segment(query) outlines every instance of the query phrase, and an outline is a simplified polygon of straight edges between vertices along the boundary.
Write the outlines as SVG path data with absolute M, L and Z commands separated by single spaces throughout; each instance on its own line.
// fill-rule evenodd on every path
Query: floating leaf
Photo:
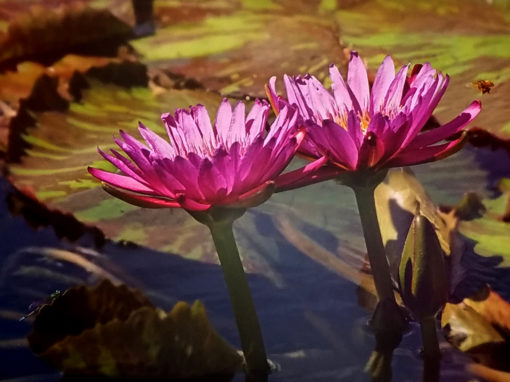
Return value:
M 486 286 L 473 296 L 456 305 L 448 304 L 443 313 L 442 324 L 448 339 L 454 346 L 467 353 L 483 364 L 497 369 L 509 371 L 508 358 L 508 351 L 510 351 L 510 304 L 504 300 L 495 292 Z
M 79 51 L 88 46 L 88 53 L 93 53 L 95 48 L 96 53 L 111 52 L 115 55 L 119 43 L 126 40 L 131 34 L 131 28 L 116 18 L 107 10 L 98 10 L 86 7 L 79 3 L 75 3 L 68 6 L 62 6 L 57 8 L 41 7 L 32 7 L 28 13 L 20 14 L 13 19 L 8 26 L 6 34 L 0 37 L 0 62 L 11 62 L 23 60 L 30 57 L 46 62 L 53 57 L 58 57 L 72 50 Z M 94 28 L 89 27 L 94 24 Z
M 507 336 L 510 336 L 510 303 L 506 301 L 496 292 L 488 287 L 485 287 L 476 294 L 467 299 L 464 300 L 464 303 L 473 309 L 483 317 L 489 323 Z
M 455 0 L 444 2 L 440 0 L 418 3 L 411 0 L 373 0 L 360 3 L 351 7 L 337 10 L 336 17 L 342 28 L 342 36 L 345 42 L 354 46 L 371 65 L 378 65 L 384 56 L 389 53 L 405 64 L 409 61 L 416 63 L 428 61 L 436 68 L 452 76 L 450 85 L 440 106 L 436 111 L 436 117 L 443 121 L 452 118 L 455 110 L 462 110 L 475 98 L 482 98 L 483 112 L 477 117 L 475 124 L 503 139 L 510 139 L 510 117 L 504 111 L 510 109 L 510 59 L 508 27 L 510 27 L 509 9 L 506 3 Z M 492 81 L 495 85 L 491 92 L 482 96 L 472 83 L 479 80 Z
M 264 2 L 252 1 L 208 2 L 180 0 L 172 3 L 166 2 L 156 3 L 155 13 L 159 23 L 165 25 L 153 36 L 133 41 L 133 46 L 142 55 L 144 62 L 161 69 L 195 79 L 205 87 L 228 95 L 261 97 L 265 97 L 264 86 L 270 76 L 276 75 L 281 79 L 284 73 L 293 74 L 310 72 L 322 80 L 326 77 L 330 63 L 335 62 L 340 66 L 345 64 L 346 60 L 340 40 L 338 27 L 332 19 L 314 12 L 315 4 L 309 5 L 304 2 L 288 5 L 273 1 Z
M 478 357 L 485 356 L 489 358 L 493 348 L 499 348 L 506 342 L 499 332 L 495 329 L 479 314 L 476 311 L 465 304 L 447 304 L 443 311 L 441 325 L 449 342 L 459 349 L 464 352 L 469 352 Z M 485 359 L 486 363 L 489 360 Z
M 239 369 L 243 358 L 214 331 L 207 318 L 204 306 L 198 300 L 191 306 L 183 302 L 178 302 L 168 314 L 155 307 L 139 292 L 122 286 L 114 286 L 107 280 L 93 288 L 82 286 L 70 289 L 51 303 L 41 308 L 34 322 L 34 330 L 28 337 L 31 349 L 42 359 L 68 375 L 140 378 L 184 378 L 232 374 Z
M 460 220 L 458 229 L 460 233 L 475 242 L 475 251 L 482 256 L 501 256 L 501 261 L 500 266 L 505 267 L 510 267 L 510 224 L 505 218 L 510 206 L 510 190 L 505 186 L 510 180 L 505 178 L 501 182 L 501 190 L 504 192 L 499 196 L 493 199 L 487 199 L 481 200 L 487 211 L 479 218 L 467 220 Z

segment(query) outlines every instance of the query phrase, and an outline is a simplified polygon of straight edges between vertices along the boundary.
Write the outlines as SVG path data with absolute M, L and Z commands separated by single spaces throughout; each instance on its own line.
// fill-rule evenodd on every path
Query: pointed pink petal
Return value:
M 246 134 L 246 127 L 245 120 L 246 116 L 245 105 L 243 102 L 239 101 L 233 110 L 231 123 L 229 135 L 230 139 L 230 142 L 242 142 Z
M 231 141 L 229 136 L 231 123 L 232 119 L 232 108 L 228 100 L 229 99 L 224 98 L 221 103 L 218 109 L 215 122 L 214 129 L 218 141 L 222 143 L 226 147 L 230 146 Z
M 402 151 L 402 145 L 407 136 L 412 125 L 412 116 L 402 112 L 395 117 L 389 120 L 389 125 L 384 130 L 380 138 L 384 143 L 384 155 L 380 158 L 376 168 L 377 169 L 385 167 L 385 162 L 398 155 L 399 152 Z
M 181 135 L 179 125 L 174 117 L 169 113 L 161 114 L 161 118 L 164 123 L 167 134 L 169 138 L 170 143 L 175 152 L 175 156 L 185 156 L 187 152 Z M 176 116 L 177 115 L 179 108 L 176 112 Z
M 208 158 L 204 158 L 199 168 L 198 177 L 198 185 L 200 188 L 205 200 L 210 201 L 215 201 L 225 196 L 226 192 L 226 183 L 224 177 L 213 164 Z
M 165 158 L 163 162 L 166 168 L 184 188 L 187 196 L 196 199 L 203 199 L 204 197 L 198 184 L 198 167 L 200 164 L 200 159 L 194 160 L 187 159 L 180 157 L 176 157 L 173 161 Z
M 105 183 L 104 187 L 105 191 L 113 196 L 118 198 L 130 204 L 146 208 L 180 208 L 181 206 L 179 203 L 173 200 L 155 196 L 151 196 L 138 194 L 130 193 L 109 185 Z
M 360 121 L 356 114 L 355 110 L 350 110 L 348 114 L 347 121 L 347 130 L 351 137 L 357 149 L 359 149 L 364 138 L 363 134 L 361 130 Z
M 426 90 L 425 94 L 419 96 L 415 107 L 409 112 L 412 117 L 412 125 L 410 126 L 406 136 L 401 146 L 401 149 L 404 149 L 418 134 L 423 127 L 430 116 L 433 110 L 429 106 L 437 91 L 440 86 L 440 80 L 441 80 L 438 76 L 429 87 L 424 90 Z
M 395 167 L 400 166 L 415 165 L 429 162 L 441 159 L 451 155 L 460 150 L 465 142 L 464 136 L 460 138 L 444 144 L 429 146 L 418 149 L 408 149 L 404 150 L 387 163 L 388 167 Z
M 294 156 L 298 148 L 303 140 L 305 136 L 305 132 L 304 128 L 299 130 L 297 134 L 293 138 L 289 139 L 282 145 L 282 149 L 278 150 L 272 154 L 272 157 L 269 162 L 270 166 L 265 170 L 265 175 L 264 173 L 260 180 L 273 179 L 281 173 L 288 165 Z
M 276 82 L 276 76 L 272 76 L 269 80 L 265 87 L 266 94 L 275 114 L 278 114 L 279 112 L 280 107 L 279 102 L 280 104 L 280 98 L 277 93 L 276 90 L 275 86 Z
M 270 107 L 265 100 L 261 100 L 255 99 L 254 103 L 246 119 L 246 130 L 248 138 L 247 142 L 250 143 L 260 134 L 265 130 L 267 119 L 269 113 Z
M 192 117 L 195 123 L 198 128 L 202 138 L 203 145 L 209 149 L 209 150 L 213 151 L 216 146 L 216 140 L 213 129 L 211 123 L 210 117 L 207 110 L 205 106 L 199 104 L 190 108 Z
M 244 208 L 253 207 L 263 203 L 273 194 L 275 189 L 275 185 L 273 181 L 268 181 L 255 188 L 229 201 L 225 206 L 231 208 Z M 221 203 L 217 205 L 222 205 Z
M 95 177 L 100 180 L 113 186 L 135 192 L 147 193 L 154 194 L 155 192 L 153 189 L 148 187 L 132 178 L 128 176 L 113 173 L 102 170 L 96 168 L 88 167 L 88 172 Z
M 333 91 L 334 98 L 338 108 L 341 113 L 352 109 L 353 105 L 352 103 L 351 96 L 343 79 L 338 69 L 335 65 L 330 65 L 329 70 L 330 76 L 332 83 L 331 87 Z
M 370 99 L 369 86 L 366 68 L 362 60 L 359 56 L 357 52 L 352 51 L 348 70 L 347 81 L 349 88 L 354 95 L 360 107 L 360 111 L 364 112 L 368 110 L 369 102 Z
M 284 82 L 286 90 L 288 100 L 291 105 L 296 105 L 303 119 L 308 120 L 314 117 L 313 109 L 312 111 L 309 104 L 309 96 L 307 92 L 306 80 L 300 77 L 296 77 L 292 78 L 284 74 Z
M 403 95 L 404 86 L 406 82 L 407 74 L 410 65 L 404 65 L 399 71 L 389 86 L 385 99 L 383 108 L 387 114 L 390 114 L 396 110 L 399 110 L 401 103 Z
M 387 94 L 389 87 L 393 80 L 395 76 L 395 70 L 394 63 L 389 55 L 385 57 L 376 74 L 371 93 L 371 113 L 373 114 L 377 112 L 380 112 Z
M 333 119 L 335 116 L 340 115 L 340 111 L 339 111 L 334 98 L 315 77 L 312 76 L 307 80 L 308 92 L 310 99 L 310 106 L 314 113 L 316 117 L 320 117 L 320 121 L 327 119 Z
M 210 204 L 198 202 L 192 199 L 191 199 L 184 194 L 182 194 L 177 196 L 177 200 L 181 207 L 187 210 L 196 211 L 204 211 L 209 209 L 212 205 Z
M 326 156 L 323 156 L 315 161 L 299 169 L 291 171 L 280 176 L 275 180 L 276 184 L 276 192 L 280 192 L 298 188 L 334 178 L 341 174 L 344 171 L 337 167 L 329 166 L 324 166 L 328 161 Z
M 243 156 L 240 158 L 238 171 L 238 175 L 241 182 L 246 182 L 251 183 L 250 178 L 255 178 L 257 175 L 261 167 L 267 164 L 266 161 L 267 160 L 272 148 L 267 148 L 263 151 L 264 142 L 264 138 L 261 134 L 247 149 Z
M 139 175 L 140 171 L 126 158 L 121 155 L 115 150 L 111 150 L 115 157 L 105 153 L 98 147 L 98 152 L 107 160 L 128 176 L 143 184 L 146 184 L 146 181 Z
M 350 134 L 343 128 L 330 120 L 325 120 L 321 128 L 307 128 L 308 134 L 323 154 L 328 154 L 330 159 L 347 168 L 354 169 L 358 158 L 358 151 L 355 144 L 352 139 Z
M 235 175 L 237 172 L 231 157 L 227 151 L 223 148 L 219 148 L 214 154 L 212 158 L 213 164 L 223 176 L 225 180 L 226 194 L 230 194 L 233 188 L 233 184 L 235 180 Z
M 140 122 L 139 123 L 139 131 L 141 135 L 147 143 L 152 150 L 162 157 L 166 157 L 171 158 L 175 155 L 174 150 L 168 141 L 167 141 L 149 129 Z
M 385 118 L 380 114 L 376 114 L 372 119 L 368 127 L 359 151 L 358 161 L 356 168 L 358 169 L 373 168 L 380 161 L 384 154 L 385 150 L 385 145 L 384 136 L 387 129 L 389 129 L 389 124 L 386 118 Z
M 429 131 L 424 132 L 416 137 L 407 147 L 410 149 L 425 147 L 445 139 L 455 134 L 460 131 L 480 113 L 481 109 L 481 102 L 476 100 L 471 103 L 462 113 L 451 121 L 444 125 Z

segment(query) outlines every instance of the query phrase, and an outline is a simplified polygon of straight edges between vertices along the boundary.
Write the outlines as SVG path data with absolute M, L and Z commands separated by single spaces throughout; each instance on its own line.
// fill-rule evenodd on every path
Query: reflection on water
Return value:
M 32 329 L 28 320 L 19 321 L 32 302 L 43 299 L 57 289 L 62 290 L 78 283 L 95 284 L 104 274 L 143 290 L 155 304 L 167 310 L 179 299 L 191 302 L 197 298 L 203 300 L 213 325 L 228 342 L 239 346 L 233 317 L 219 266 L 184 259 L 180 257 L 136 247 L 107 243 L 102 249 L 94 248 L 94 239 L 86 235 L 74 243 L 58 239 L 51 228 L 41 228 L 35 231 L 27 225 L 22 217 L 9 215 L 5 205 L 1 204 L 0 231 L 3 238 L 0 289 L 1 334 L 0 361 L 3 379 L 32 376 L 34 381 L 59 380 L 60 376 L 33 356 L 27 348 L 15 340 L 22 338 Z M 279 286 L 262 276 L 250 274 L 249 281 L 252 288 L 270 358 L 278 366 L 278 370 L 267 378 L 272 382 L 293 380 L 300 381 L 371 381 L 370 376 L 362 371 L 374 348 L 374 338 L 366 326 L 371 313 L 355 304 L 358 287 L 305 256 L 294 247 L 280 240 L 279 259 L 270 264 L 283 277 Z M 417 381 L 422 377 L 422 361 L 419 356 L 419 329 L 413 325 L 393 355 L 393 381 Z M 447 347 L 442 363 L 442 374 L 447 381 L 466 381 L 464 366 L 466 357 Z M 261 221 L 266 228 L 266 241 L 279 234 L 276 229 Z M 0 199 L 4 200 L 7 193 L 12 191 L 2 178 Z M 244 375 L 236 375 L 234 381 L 244 381 Z M 268 219 L 262 214 L 259 219 Z M 47 248 L 57 248 L 56 252 Z

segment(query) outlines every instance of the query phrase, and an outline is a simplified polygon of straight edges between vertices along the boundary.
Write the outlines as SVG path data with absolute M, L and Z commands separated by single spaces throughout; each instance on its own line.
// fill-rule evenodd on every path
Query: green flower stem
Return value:
M 424 349 L 424 358 L 431 360 L 438 360 L 440 357 L 440 353 L 439 344 L 437 336 L 436 323 L 434 316 L 428 316 L 421 319 L 420 322 L 422 341 Z
M 374 193 L 375 187 L 352 186 L 356 198 L 369 259 L 379 300 L 389 299 L 395 303 L 395 298 L 390 273 L 389 265 L 386 257 L 376 212 Z
M 241 261 L 233 233 L 232 221 L 217 221 L 209 225 L 222 268 L 237 324 L 248 372 L 259 373 L 269 373 L 269 368 L 265 348 L 257 315 L 247 280 Z

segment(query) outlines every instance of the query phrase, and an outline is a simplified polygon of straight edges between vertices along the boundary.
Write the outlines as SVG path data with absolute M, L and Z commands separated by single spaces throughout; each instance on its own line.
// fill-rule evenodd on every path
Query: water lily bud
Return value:
M 399 278 L 401 295 L 405 304 L 418 320 L 435 315 L 440 308 L 448 301 L 448 281 L 443 252 L 433 225 L 429 220 L 418 212 L 412 222 L 405 243 L 399 268 Z

